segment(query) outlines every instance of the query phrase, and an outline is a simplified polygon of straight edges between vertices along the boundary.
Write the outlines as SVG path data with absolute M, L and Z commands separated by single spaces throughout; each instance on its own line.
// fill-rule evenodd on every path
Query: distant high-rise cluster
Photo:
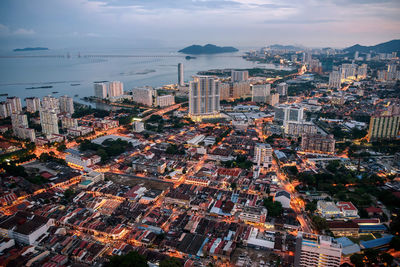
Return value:
M 120 96 L 124 94 L 123 83 L 119 81 L 111 81 L 113 82 L 103 83 L 95 83 L 94 86 L 94 93 L 95 97 L 102 99 L 107 98 L 115 98 Z
M 215 78 L 207 76 L 195 76 L 193 81 L 190 82 L 189 91 L 189 115 L 193 120 L 198 121 L 204 118 L 214 118 L 219 116 L 220 110 L 220 82 L 215 79 Z

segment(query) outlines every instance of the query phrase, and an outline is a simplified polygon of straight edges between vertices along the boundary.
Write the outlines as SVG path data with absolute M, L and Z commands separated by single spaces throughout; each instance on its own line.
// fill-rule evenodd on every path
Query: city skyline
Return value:
M 271 45 L 277 43 L 281 44 L 302 45 L 310 47 L 333 47 L 342 48 L 359 43 L 363 45 L 372 45 L 399 38 L 400 20 L 398 16 L 400 9 L 400 1 L 360 1 L 335 0 L 318 3 L 311 1 L 304 1 L 300 5 L 293 1 L 262 1 L 258 0 L 246 1 L 241 0 L 175 1 L 166 3 L 162 1 L 127 1 L 117 0 L 113 1 L 95 0 L 53 1 L 42 0 L 33 2 L 24 0 L 13 1 L 5 0 L 0 5 L 0 50 L 6 50 L 17 47 L 36 46 L 46 46 L 53 49 L 77 47 L 145 47 L 149 48 L 166 47 L 178 47 L 193 44 L 215 43 L 221 45 L 233 45 L 241 47 Z M 236 38 L 239 32 L 241 39 Z

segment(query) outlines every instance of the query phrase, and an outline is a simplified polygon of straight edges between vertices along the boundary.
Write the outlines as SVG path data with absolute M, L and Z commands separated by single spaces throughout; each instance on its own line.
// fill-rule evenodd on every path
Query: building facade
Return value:
M 46 135 L 59 134 L 58 123 L 58 119 L 56 111 L 52 109 L 41 109 L 40 112 L 40 121 L 42 128 L 42 132 Z
M 276 88 L 277 91 L 280 96 L 286 96 L 288 93 L 288 84 L 286 83 L 280 83 Z
M 259 85 L 253 85 L 252 88 L 252 102 L 265 103 L 267 102 L 267 98 L 270 94 L 270 88 L 271 88 L 270 84 L 261 84 Z
M 270 144 L 258 143 L 257 143 L 254 149 L 254 162 L 258 165 L 256 166 L 261 166 L 266 168 L 270 168 L 272 164 L 272 152 L 273 152 L 272 148 Z
M 178 85 L 180 86 L 184 86 L 184 72 L 183 63 L 179 63 L 178 66 Z
M 247 81 L 249 77 L 248 71 L 242 71 L 232 70 L 231 73 L 231 78 L 232 82 L 234 82 Z
M 154 89 L 150 87 L 145 87 L 141 88 L 136 88 L 132 89 L 132 93 L 133 99 L 134 102 L 148 106 L 152 106 L 153 104 L 153 99 Z
M 59 97 L 60 108 L 60 112 L 64 113 L 73 114 L 74 112 L 74 108 L 73 99 L 70 97 L 66 95 Z
M 38 111 L 39 111 L 41 103 L 40 102 L 40 98 L 36 97 L 28 97 L 30 98 L 25 98 L 26 106 L 26 108 L 27 112 L 34 113 Z
M 310 134 L 304 134 L 302 137 L 301 149 L 306 152 L 323 153 L 333 154 L 335 150 L 335 140 L 333 135 Z
M 156 97 L 156 101 L 155 106 L 158 107 L 165 107 L 170 106 L 175 104 L 175 97 L 172 95 L 164 95 L 162 96 L 158 96 Z
M 220 82 L 215 80 L 213 77 L 205 76 L 196 76 L 193 81 L 190 82 L 189 93 L 189 115 L 193 120 L 198 121 L 204 118 L 214 118 L 219 117 L 220 111 L 220 96 L 219 92 Z
M 123 95 L 123 83 L 119 81 L 113 81 L 108 84 L 108 96 L 109 98 L 116 97 Z
M 102 99 L 107 98 L 107 84 L 105 83 L 95 83 L 94 86 L 94 94 L 96 98 Z

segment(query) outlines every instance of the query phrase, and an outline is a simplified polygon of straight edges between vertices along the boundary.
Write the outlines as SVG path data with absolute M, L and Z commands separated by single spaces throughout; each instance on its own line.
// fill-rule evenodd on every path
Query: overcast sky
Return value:
M 31 46 L 46 46 L 52 48 L 95 47 L 182 47 L 192 44 L 204 44 L 209 43 L 242 47 L 257 47 L 274 44 L 298 44 L 311 47 L 344 47 L 359 43 L 363 45 L 372 45 L 394 39 L 400 39 L 400 0 L 235 0 L 0 0 L 0 49 Z

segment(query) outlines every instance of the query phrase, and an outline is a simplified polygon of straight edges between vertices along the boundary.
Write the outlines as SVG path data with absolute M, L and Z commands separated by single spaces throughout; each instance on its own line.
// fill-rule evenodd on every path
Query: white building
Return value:
M 248 71 L 242 71 L 232 70 L 231 73 L 231 78 L 232 82 L 234 82 L 247 81 L 249 77 Z
M 20 127 L 16 127 L 14 128 L 13 129 L 14 135 L 21 139 L 28 139 L 32 142 L 35 142 L 36 139 L 35 130 L 30 128 Z
M 155 106 L 158 107 L 165 107 L 170 106 L 175 104 L 175 99 L 173 95 L 161 95 L 163 96 L 158 96 L 156 97 L 156 101 Z
M 274 201 L 280 202 L 281 203 L 283 208 L 290 208 L 291 196 L 287 191 L 277 191 L 274 197 Z
M 105 83 L 95 83 L 94 86 L 94 94 L 96 98 L 102 99 L 107 98 L 107 84 Z
M 276 88 L 277 91 L 280 96 L 286 96 L 288 93 L 288 84 L 283 82 L 283 83 L 278 84 L 278 86 Z
M 22 111 L 21 99 L 18 97 L 7 97 L 7 98 L 6 102 L 10 104 L 11 106 L 11 111 L 9 115 L 11 115 L 11 113 L 17 113 Z
M 252 102 L 256 102 L 265 103 L 267 102 L 267 98 L 270 94 L 270 90 L 271 88 L 270 84 L 262 84 L 260 85 L 252 85 Z
M 202 120 L 204 118 L 215 118 L 219 117 L 220 113 L 220 96 L 219 91 L 220 82 L 215 80 L 213 77 L 205 76 L 195 76 L 193 81 L 190 82 L 189 91 L 189 115 L 193 120 L 198 121 Z
M 272 164 L 272 148 L 270 144 L 257 143 L 255 147 L 254 156 L 254 163 L 255 163 L 259 166 L 265 167 L 266 168 L 270 168 Z
M 144 131 L 145 130 L 144 123 L 141 121 L 134 121 L 133 124 L 133 131 L 139 133 Z
M 275 111 L 274 120 L 283 122 L 284 125 L 288 123 L 289 122 L 302 122 L 304 117 L 304 107 L 297 105 L 292 105 L 282 104 L 280 105 L 275 107 L 274 110 Z
M 88 134 L 93 132 L 95 130 L 91 127 L 83 126 L 75 126 L 77 127 L 69 128 L 67 130 L 67 134 L 71 136 L 77 137 L 82 136 L 84 136 Z
M 183 63 L 179 63 L 178 66 L 178 85 L 180 86 L 184 86 L 184 72 Z
M 132 93 L 133 99 L 134 102 L 148 106 L 152 106 L 153 104 L 153 99 L 154 89 L 150 87 L 144 87 L 140 88 L 136 88 L 132 89 Z
M 318 130 L 318 128 L 311 122 L 301 121 L 303 122 L 287 122 L 287 123 L 284 128 L 285 135 L 286 134 L 290 136 L 300 137 L 301 136 L 304 134 L 316 134 Z
M 367 64 L 362 64 L 362 65 L 358 67 L 357 72 L 357 78 L 358 80 L 367 78 L 368 68 Z
M 240 212 L 239 217 L 242 221 L 252 222 L 253 223 L 265 223 L 266 218 L 267 214 L 267 209 L 266 209 L 263 207 L 258 207 L 246 206 L 248 207 L 244 207 L 242 211 Z
M 339 89 L 341 86 L 341 75 L 339 71 L 335 70 L 331 72 L 329 76 L 329 88 Z
M 40 102 L 40 98 L 36 97 L 28 97 L 30 98 L 25 98 L 26 106 L 27 113 L 28 112 L 33 113 L 37 111 L 39 111 L 41 105 Z
M 334 202 L 319 200 L 317 203 L 317 210 L 321 215 L 322 217 L 327 218 L 331 218 L 340 217 L 341 215 L 341 210 L 336 206 Z
M 295 258 L 294 266 L 305 267 L 339 267 L 341 262 L 341 258 L 342 248 L 340 244 L 335 241 L 332 237 L 326 236 L 322 236 L 314 234 L 308 233 L 299 232 L 297 236 Z
M 63 130 L 64 129 L 77 127 L 78 125 L 78 120 L 75 118 L 68 117 L 64 116 L 61 120 Z
M 42 98 L 41 105 L 42 109 L 49 110 L 53 110 L 56 114 L 60 113 L 60 104 L 59 99 L 56 98 L 52 96 L 46 96 Z
M 0 116 L 1 118 L 5 118 L 11 115 L 12 113 L 12 108 L 10 103 L 8 102 L 0 102 Z
M 91 171 L 90 167 L 100 162 L 101 161 L 101 157 L 97 155 L 94 155 L 90 157 L 87 157 L 83 155 L 78 151 L 71 149 L 67 150 L 68 154 L 67 154 L 65 159 L 67 163 L 68 164 L 76 168 L 82 169 L 87 171 Z
M 354 79 L 356 75 L 357 71 L 356 66 L 353 64 L 349 64 L 345 63 L 341 65 L 340 71 L 341 79 L 342 81 L 348 79 Z
M 74 112 L 74 108 L 73 99 L 70 97 L 66 95 L 59 97 L 60 107 L 60 112 L 64 113 L 73 114 Z
M 41 109 L 40 112 L 40 120 L 42 128 L 42 132 L 46 135 L 59 134 L 57 113 L 55 110 L 51 109 Z
M 27 115 L 18 113 L 13 113 L 11 116 L 12 127 L 21 127 L 28 128 L 28 124 Z
M 117 97 L 121 95 L 123 95 L 123 83 L 119 81 L 113 81 L 108 84 L 108 97 L 112 98 L 113 97 Z

